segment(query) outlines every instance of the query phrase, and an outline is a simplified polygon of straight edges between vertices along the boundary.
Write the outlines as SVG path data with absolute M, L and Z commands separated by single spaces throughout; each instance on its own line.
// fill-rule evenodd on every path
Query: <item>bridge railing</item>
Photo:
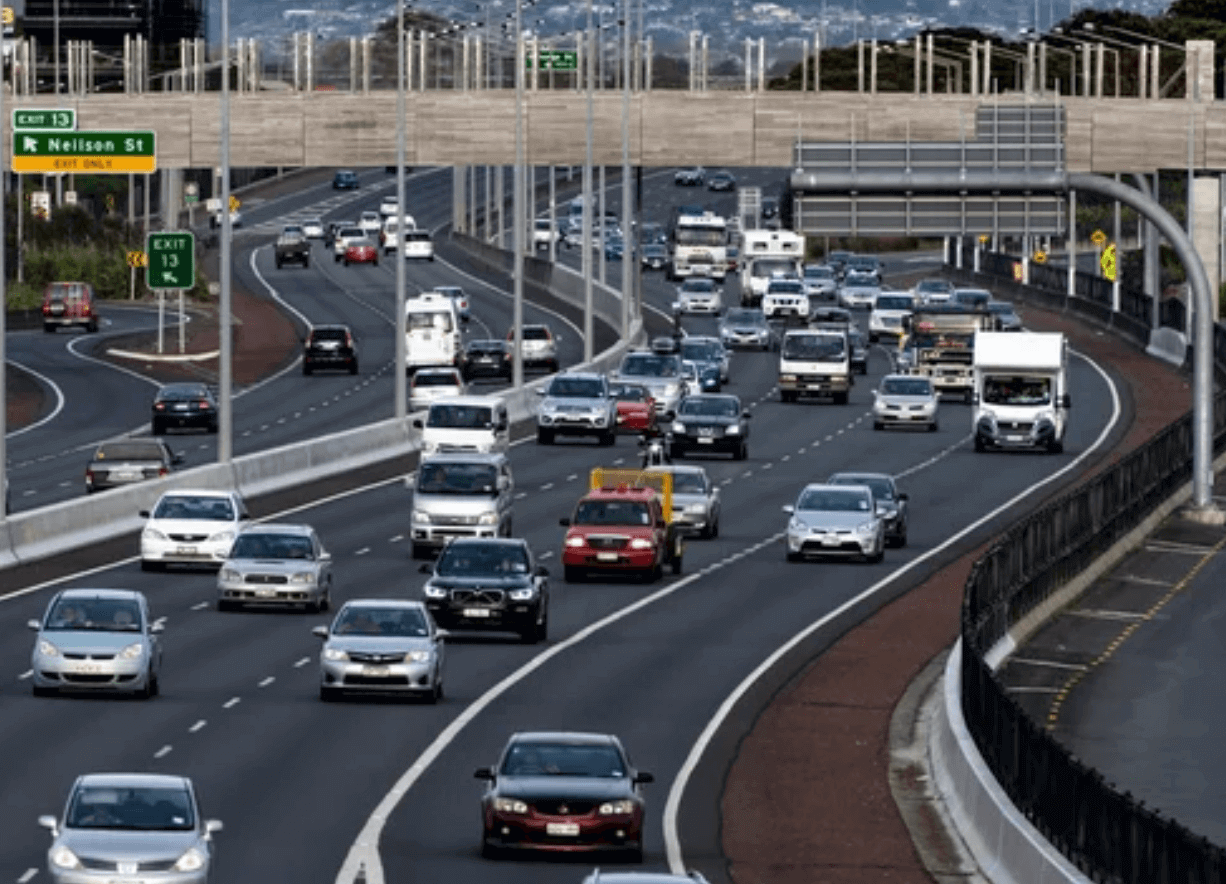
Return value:
M 964 720 L 983 759 L 1014 805 L 1051 843 L 1092 880 L 1133 884 L 1225 884 L 1226 851 L 1109 783 L 1101 772 L 1076 758 L 1012 698 L 985 658 L 1009 631 L 1135 527 L 1191 478 L 1192 421 L 1190 413 L 1162 430 L 1141 447 L 1080 486 L 1055 499 L 1003 533 L 973 566 L 966 582 L 961 615 L 961 704 Z M 1122 330 L 1137 337 L 1148 331 L 1149 297 L 1133 291 L 1120 305 L 1129 305 L 1130 317 L 1108 317 Z M 1089 281 L 1072 298 L 1063 294 L 1067 306 L 1089 315 L 1110 309 L 1109 286 L 1105 306 L 1101 286 Z M 1226 449 L 1226 393 L 1218 393 L 1214 405 L 1215 451 Z M 1012 257 L 982 254 L 980 266 L 1007 270 L 1012 285 Z M 1226 360 L 1226 333 L 1220 325 L 1215 330 L 1215 357 L 1220 370 Z M 1044 291 L 1028 285 L 1026 294 Z M 1180 319 L 1170 310 L 1165 319 Z

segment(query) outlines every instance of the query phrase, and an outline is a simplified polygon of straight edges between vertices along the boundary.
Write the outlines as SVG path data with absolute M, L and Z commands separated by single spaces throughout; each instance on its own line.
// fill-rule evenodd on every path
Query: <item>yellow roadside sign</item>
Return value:
M 1105 233 L 1101 230 L 1095 230 L 1091 236 L 1091 242 L 1096 246 L 1101 247 L 1106 243 L 1107 239 Z
M 1103 250 L 1100 259 L 1100 265 L 1104 278 L 1112 282 L 1116 281 L 1117 275 L 1117 262 L 1116 245 L 1112 243 Z
M 1045 263 L 1047 259 L 1047 255 L 1045 251 L 1041 250 L 1036 250 L 1033 256 L 1033 260 L 1037 263 L 1041 264 Z
M 989 243 L 990 237 L 986 234 L 982 234 L 978 236 L 978 241 L 981 245 Z
M 235 195 L 231 195 L 229 199 L 229 207 L 231 212 L 237 211 L 241 204 L 240 200 Z
M 145 252 L 140 250 L 131 250 L 127 252 L 127 263 L 130 268 L 142 268 L 147 266 L 147 256 Z
M 1012 267 L 1014 281 L 1019 282 L 1023 281 L 1024 276 L 1022 263 L 1020 262 L 1013 262 Z
M 15 22 L 15 17 L 14 8 L 9 6 L 3 6 L 2 17 L 0 17 L 0 22 L 5 26 L 12 26 Z

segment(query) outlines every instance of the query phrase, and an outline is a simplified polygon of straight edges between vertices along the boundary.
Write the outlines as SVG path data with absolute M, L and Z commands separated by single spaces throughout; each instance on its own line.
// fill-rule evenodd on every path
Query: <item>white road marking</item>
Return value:
M 18 676 L 19 680 L 25 680 L 31 678 L 33 674 L 33 669 L 25 671 Z
M 1079 671 L 1088 671 L 1089 667 L 1087 665 L 1029 658 L 1010 656 L 1006 662 L 1023 664 L 1046 667 L 1065 669 Z
M 205 727 L 207 723 L 205 719 L 202 719 L 195 722 L 189 729 L 189 733 L 195 733 Z
M 201 610 L 209 607 L 210 603 L 206 601 L 203 601 L 191 606 L 191 610 Z
M 574 481 L 578 478 L 578 474 L 573 473 L 566 476 L 566 481 Z
M 168 745 L 165 745 L 158 750 L 158 751 L 154 753 L 154 758 L 159 759 L 164 757 L 169 754 L 172 750 L 172 746 Z
M 65 482 L 60 482 L 58 487 L 70 487 L 73 483 L 70 481 L 63 481 Z
M 364 555 L 369 553 L 370 549 L 369 547 L 365 547 L 358 550 L 354 553 L 355 556 L 359 556 Z
M 1118 390 L 1109 375 L 1091 359 L 1073 351 L 1102 376 L 1111 394 L 1112 410 L 1110 418 L 1094 442 L 1068 464 L 1025 489 L 963 528 L 932 549 L 911 560 L 797 633 L 772 653 L 744 678 L 722 703 L 695 742 L 670 788 L 664 809 L 664 837 L 669 870 L 675 874 L 683 874 L 686 867 L 682 854 L 678 829 L 678 819 L 681 801 L 690 778 L 712 740 L 738 702 L 751 687 L 784 656 L 809 636 L 883 590 L 898 579 L 946 550 L 1035 492 L 1080 467 L 1087 458 L 1105 443 L 1120 418 L 1120 402 Z
M 624 463 L 624 458 L 617 458 L 612 461 L 613 466 L 614 465 L 619 465 L 623 463 Z
M 38 874 L 38 869 L 31 867 L 26 870 L 21 876 L 16 879 L 17 884 L 26 884 Z
M 514 500 L 519 500 L 525 498 L 528 494 L 525 492 L 517 492 L 514 496 Z
M 23 492 L 23 496 L 28 497 L 37 494 L 37 490 L 27 490 Z
M 551 483 L 546 483 L 540 486 L 540 490 L 545 491 L 552 489 L 554 487 L 554 483 L 550 482 Z
M 773 468 L 773 464 L 769 462 L 762 464 L 761 469 L 766 470 L 764 469 L 769 469 Z
M 540 554 L 539 559 L 544 560 L 550 558 L 554 555 L 552 551 L 547 551 Z
M 781 462 L 786 462 L 790 461 L 791 457 L 791 455 L 784 454 L 781 458 Z
M 223 709 L 229 709 L 241 702 L 241 698 L 236 696 L 232 698 L 223 704 Z
M 303 657 L 297 661 L 293 664 L 294 668 L 300 668 L 306 665 L 310 662 L 311 658 L 307 657 Z
M 396 535 L 388 539 L 390 543 L 396 543 L 400 542 L 404 539 L 404 535 Z
M 275 682 L 275 677 L 269 676 L 263 679 L 258 683 L 258 687 L 262 688 L 267 686 Z

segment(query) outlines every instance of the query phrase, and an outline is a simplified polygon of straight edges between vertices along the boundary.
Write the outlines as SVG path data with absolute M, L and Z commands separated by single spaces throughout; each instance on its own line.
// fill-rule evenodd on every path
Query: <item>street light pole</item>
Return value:
M 584 351 L 584 363 L 591 362 L 593 358 L 593 343 L 592 214 L 592 183 L 594 104 L 593 86 L 594 68 L 592 31 L 593 21 L 593 0 L 587 0 L 587 18 L 585 63 L 586 71 L 586 126 L 585 159 L 582 184 L 583 188 L 583 205 L 582 264 L 584 283 L 584 315 L 583 319 Z
M 621 275 L 622 289 L 621 338 L 623 342 L 628 339 L 631 320 L 631 306 L 635 293 L 633 268 L 637 265 L 639 258 L 635 247 L 637 243 L 637 233 L 632 224 L 632 193 L 631 189 L 629 124 L 630 120 L 630 11 L 629 0 L 623 0 L 622 92 L 622 213 L 623 240 Z
M 520 387 L 523 383 L 522 329 L 523 315 L 524 188 L 524 125 L 523 114 L 525 59 L 523 55 L 522 0 L 516 0 L 514 45 L 515 73 L 515 161 L 513 184 L 513 211 L 512 238 L 513 262 L 513 387 Z
M 232 381 L 231 266 L 232 221 L 230 207 L 230 65 L 229 0 L 221 0 L 221 39 L 222 47 L 220 123 L 221 137 L 220 157 L 221 175 L 221 216 L 219 326 L 219 391 L 218 462 L 229 463 L 232 457 L 233 430 L 231 393 Z
M 396 183 L 398 216 L 396 226 L 397 234 L 394 329 L 395 341 L 393 374 L 394 378 L 394 418 L 404 421 L 407 413 L 407 355 L 405 303 L 406 291 L 405 245 L 406 241 L 406 191 L 405 184 L 406 138 L 406 97 L 405 93 L 406 49 L 404 0 L 396 0 L 397 41 L 396 87 L 397 91 Z

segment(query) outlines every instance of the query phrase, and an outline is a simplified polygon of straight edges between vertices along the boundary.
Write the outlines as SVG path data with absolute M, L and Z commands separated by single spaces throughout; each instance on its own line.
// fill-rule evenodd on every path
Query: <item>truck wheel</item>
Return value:
M 845 390 L 841 392 L 836 392 L 833 398 L 836 405 L 845 405 L 848 403 L 849 395 Z
M 983 452 L 987 449 L 981 437 L 977 435 L 974 440 L 974 450 L 977 452 Z
M 312 374 L 313 370 L 309 363 L 304 362 L 302 367 L 302 371 L 304 376 L 309 376 Z
M 310 261 L 309 257 L 303 259 L 303 262 L 302 262 L 304 269 L 309 269 Z
M 606 447 L 615 445 L 616 439 L 616 429 L 612 429 L 599 435 L 599 444 Z
M 792 391 L 780 390 L 780 401 L 784 403 L 791 403 L 796 401 L 797 397 L 796 391 Z
M 429 550 L 427 546 L 423 544 L 413 543 L 411 549 L 411 557 L 414 559 L 424 559 L 429 557 Z

